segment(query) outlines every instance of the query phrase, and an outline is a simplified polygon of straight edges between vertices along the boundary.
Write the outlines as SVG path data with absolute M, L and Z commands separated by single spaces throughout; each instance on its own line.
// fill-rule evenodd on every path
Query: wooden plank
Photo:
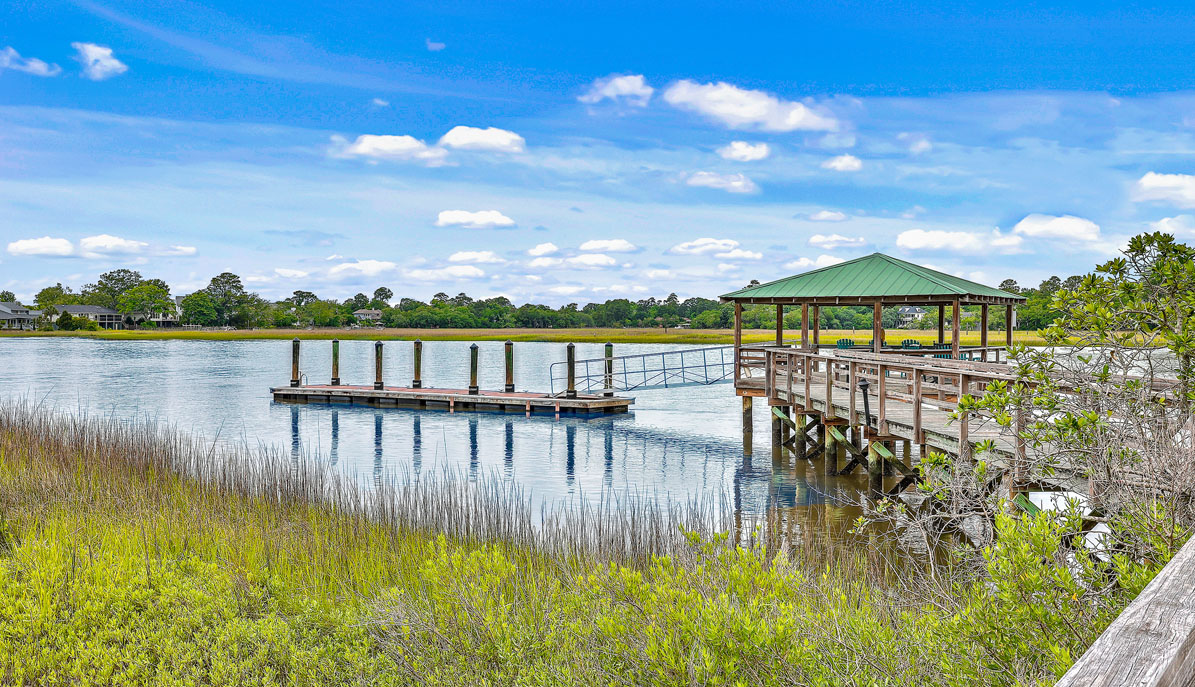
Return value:
M 1130 685 L 1139 686 L 1171 686 L 1188 685 L 1195 681 L 1195 595 L 1190 593 L 1195 586 L 1195 539 L 1193 537 L 1111 624 L 1055 685 L 1061 687 Z

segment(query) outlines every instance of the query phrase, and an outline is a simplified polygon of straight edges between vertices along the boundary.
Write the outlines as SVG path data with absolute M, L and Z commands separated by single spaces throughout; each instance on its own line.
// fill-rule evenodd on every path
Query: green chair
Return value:
M 836 346 L 837 349 L 850 349 L 855 345 L 853 340 L 848 338 L 837 339 Z
M 902 349 L 919 349 L 922 347 L 920 341 L 913 339 L 906 339 L 902 341 L 901 346 Z
M 874 344 L 875 342 L 873 337 L 868 343 L 868 349 L 870 350 L 874 349 Z M 880 345 L 881 349 L 886 346 L 886 342 L 881 339 Z

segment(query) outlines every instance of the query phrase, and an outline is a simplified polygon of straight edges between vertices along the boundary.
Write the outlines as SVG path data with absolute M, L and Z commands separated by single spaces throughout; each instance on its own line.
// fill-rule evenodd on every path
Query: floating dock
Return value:
M 320 403 L 345 404 L 455 411 L 484 411 L 509 413 L 567 415 L 595 415 L 627 412 L 633 402 L 632 398 L 598 395 L 578 395 L 572 398 L 532 392 L 512 392 L 481 390 L 473 394 L 466 389 L 450 389 L 395 387 L 375 388 L 371 386 L 337 385 L 302 385 L 271 388 L 274 401 L 292 403 Z

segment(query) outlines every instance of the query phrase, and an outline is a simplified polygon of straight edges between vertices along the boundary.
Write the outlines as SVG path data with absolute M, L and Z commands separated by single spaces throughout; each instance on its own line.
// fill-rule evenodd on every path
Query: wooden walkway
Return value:
M 334 403 L 357 404 L 384 407 L 400 407 L 451 411 L 484 411 L 532 414 L 591 415 L 626 412 L 634 401 L 630 398 L 598 395 L 578 395 L 574 398 L 531 392 L 509 392 L 482 390 L 472 394 L 466 389 L 439 389 L 435 388 L 385 387 L 376 390 L 373 386 L 341 385 L 302 385 L 277 387 L 270 389 L 275 401 L 297 403 Z

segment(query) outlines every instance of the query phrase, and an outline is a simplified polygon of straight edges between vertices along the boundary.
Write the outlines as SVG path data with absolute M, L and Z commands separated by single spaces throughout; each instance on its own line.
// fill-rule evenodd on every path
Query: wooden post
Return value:
M 296 336 L 292 342 L 292 373 L 290 383 L 291 388 L 300 386 L 299 365 L 300 341 Z
M 775 346 L 783 346 L 783 332 L 784 328 L 783 317 L 783 305 L 776 305 L 775 308 L 776 312 L 775 333 Z
M 737 300 L 734 304 L 734 339 L 733 343 L 734 347 L 734 378 L 736 382 L 741 378 L 741 364 L 742 324 L 742 305 Z
M 808 349 L 810 344 L 809 333 L 809 307 L 808 303 L 802 303 L 802 310 L 801 341 L 801 349 Z
M 972 457 L 972 452 L 969 440 L 969 413 L 962 413 L 959 419 L 959 456 L 961 460 L 970 461 Z M 961 402 L 962 397 L 967 394 L 967 389 L 969 385 L 969 377 L 964 374 L 959 374 L 959 383 L 958 398 Z
M 752 416 L 753 400 L 751 396 L 742 396 L 742 429 L 745 437 L 749 436 L 753 434 L 753 414 Z
M 605 357 L 605 365 L 603 386 L 604 390 L 604 396 L 610 397 L 613 396 L 613 353 L 614 347 L 612 343 L 607 342 L 604 349 Z
M 809 416 L 799 412 L 793 412 L 789 414 L 795 422 L 793 449 L 798 456 L 803 457 L 806 453 L 808 449 L 808 436 L 805 427 Z M 795 407 L 791 409 L 796 411 Z
M 1006 346 L 1012 347 L 1013 341 L 1013 334 L 1015 327 L 1015 320 L 1016 314 L 1014 305 L 1008 304 L 1006 307 Z
M 413 379 L 411 387 L 417 389 L 422 387 L 421 374 L 422 343 L 420 339 L 416 339 L 413 344 Z
M 812 308 L 812 333 L 811 335 L 813 348 L 817 351 L 820 341 L 820 306 L 814 305 Z
M 841 449 L 837 446 L 837 442 L 830 430 L 831 426 L 825 422 L 827 418 L 823 417 L 823 421 L 821 427 L 824 440 L 824 473 L 828 476 L 833 476 L 837 474 L 838 468 L 837 457 Z
M 878 354 L 882 351 L 884 332 L 882 322 L 882 305 L 879 301 L 874 304 L 873 317 L 873 352 Z
M 959 360 L 960 318 L 961 320 L 960 304 L 960 300 L 956 298 L 952 304 L 952 315 L 951 340 L 952 360 Z
M 988 342 L 989 314 L 989 307 L 986 303 L 981 306 L 981 347 L 983 347 L 981 354 L 981 359 L 985 362 L 989 359 L 987 350 Z
M 567 381 L 566 398 L 577 398 L 577 393 L 575 387 L 575 344 L 569 343 L 566 348 L 567 352 Z
M 940 303 L 938 310 L 937 344 L 945 343 L 945 305 Z
M 475 343 L 470 346 L 470 381 L 468 389 L 468 394 L 479 394 L 478 377 L 478 368 L 479 346 Z
M 336 386 L 340 385 L 341 381 L 339 375 L 339 339 L 333 339 L 332 344 L 332 364 L 331 385 Z
M 381 390 L 384 388 L 383 381 L 383 342 L 377 341 L 375 344 L 375 377 L 374 390 Z
M 868 474 L 869 482 L 869 491 L 872 498 L 877 498 L 882 494 L 883 488 L 883 462 L 882 458 L 875 448 L 878 441 L 868 440 L 867 449 Z
M 514 376 L 514 364 L 513 341 L 507 340 L 505 343 L 505 362 L 506 376 L 505 391 L 509 393 L 515 391 Z

